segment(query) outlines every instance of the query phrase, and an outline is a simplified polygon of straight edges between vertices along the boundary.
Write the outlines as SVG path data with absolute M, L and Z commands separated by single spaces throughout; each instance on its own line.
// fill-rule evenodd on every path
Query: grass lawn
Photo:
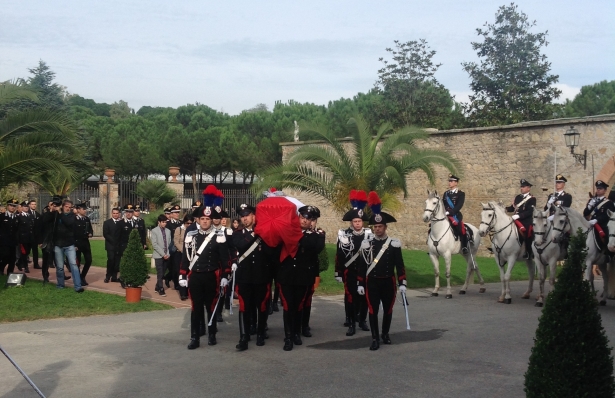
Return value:
M 145 300 L 138 303 L 125 303 L 125 297 L 112 294 L 107 294 L 88 290 L 78 295 L 71 286 L 64 289 L 57 289 L 54 283 L 44 285 L 40 280 L 28 279 L 24 287 L 11 287 L 5 288 L 6 276 L 0 274 L 0 323 L 33 320 L 38 319 L 100 315 L 171 309 L 172 307 L 167 305 Z

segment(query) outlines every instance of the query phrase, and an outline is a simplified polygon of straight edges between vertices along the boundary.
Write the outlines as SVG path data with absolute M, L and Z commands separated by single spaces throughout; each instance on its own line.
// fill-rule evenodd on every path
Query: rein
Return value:
M 544 247 L 539 247 L 534 240 L 533 244 L 538 254 L 538 257 L 542 265 L 544 266 L 548 265 L 548 262 L 544 262 L 542 258 L 542 254 L 547 247 L 551 244 L 553 240 L 551 239 L 545 239 L 546 244 L 543 242 Z M 552 228 L 555 229 L 553 226 L 553 222 L 548 228 L 545 232 L 538 232 L 534 231 L 535 236 L 536 235 L 543 235 L 548 236 Z
M 495 247 L 498 258 L 498 264 L 503 267 L 500 256 L 502 248 L 506 245 L 512 235 L 513 229 L 516 231 L 517 228 L 510 228 L 508 235 L 504 241 L 502 245 L 498 246 L 494 241 L 494 237 L 504 230 L 512 225 L 513 221 L 512 219 L 507 225 L 500 229 L 496 231 L 492 231 L 493 227 L 492 225 L 495 221 L 497 225 L 496 219 L 497 217 L 496 209 L 490 208 L 487 209 L 483 208 L 484 211 L 493 211 L 493 217 L 491 221 L 487 223 L 481 220 L 481 224 L 487 225 L 487 231 L 489 234 L 490 239 L 492 243 Z
M 436 249 L 438 256 L 441 256 L 438 247 L 440 241 L 444 238 L 451 228 L 450 222 L 447 228 L 439 239 L 435 240 L 432 234 L 433 232 L 433 224 L 428 237 L 431 241 Z M 442 201 L 438 196 L 438 202 L 436 206 L 432 209 L 425 208 L 424 211 L 432 213 L 429 220 L 434 223 L 439 222 L 446 220 L 446 214 L 442 219 L 435 218 L 435 214 L 439 209 Z

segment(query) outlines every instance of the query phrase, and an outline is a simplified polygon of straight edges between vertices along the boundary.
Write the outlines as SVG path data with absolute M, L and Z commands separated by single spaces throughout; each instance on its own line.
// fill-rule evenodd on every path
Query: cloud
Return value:
M 563 83 L 558 83 L 554 85 L 556 86 L 555 87 L 562 91 L 562 92 L 559 98 L 556 102 L 561 103 L 565 103 L 566 99 L 573 100 L 576 95 L 580 92 L 580 88 L 578 87 L 573 87 Z

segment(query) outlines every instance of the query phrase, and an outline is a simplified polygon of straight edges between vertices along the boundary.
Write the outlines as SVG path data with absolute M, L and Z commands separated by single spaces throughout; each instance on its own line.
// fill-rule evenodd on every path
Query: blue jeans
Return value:
M 81 289 L 81 282 L 79 270 L 76 263 L 76 254 L 75 245 L 64 247 L 54 246 L 54 251 L 56 267 L 57 288 L 64 288 L 65 284 L 64 275 L 64 255 L 67 258 L 71 271 L 75 291 Z

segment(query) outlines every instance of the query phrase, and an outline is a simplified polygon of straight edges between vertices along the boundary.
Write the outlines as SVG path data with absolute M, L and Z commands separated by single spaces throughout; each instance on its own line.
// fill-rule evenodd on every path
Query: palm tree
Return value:
M 67 115 L 60 111 L 41 108 L 35 108 L 23 111 L 9 111 L 4 118 L 0 119 L 0 187 L 4 187 L 12 183 L 21 183 L 41 179 L 45 174 L 54 175 L 60 175 L 70 178 L 85 166 L 75 124 Z M 21 85 L 8 82 L 0 83 L 0 105 L 4 105 L 20 98 L 33 99 L 37 96 Z
M 428 139 L 428 133 L 415 127 L 406 127 L 394 132 L 390 124 L 383 124 L 373 136 L 372 129 L 361 117 L 350 118 L 347 126 L 351 137 L 350 141 L 337 139 L 333 132 L 318 126 L 312 127 L 302 123 L 302 132 L 311 132 L 324 142 L 301 146 L 291 153 L 285 164 L 275 166 L 265 171 L 260 182 L 256 184 L 255 190 L 260 191 L 269 187 L 286 188 L 324 198 L 338 211 L 342 212 L 348 208 L 348 195 L 351 189 L 357 189 L 377 192 L 381 198 L 383 207 L 395 212 L 400 206 L 398 195 L 403 192 L 404 199 L 408 194 L 407 175 L 419 170 L 425 173 L 432 185 L 436 179 L 435 166 L 442 166 L 454 173 L 459 173 L 459 163 L 446 152 L 417 148 L 416 141 Z

